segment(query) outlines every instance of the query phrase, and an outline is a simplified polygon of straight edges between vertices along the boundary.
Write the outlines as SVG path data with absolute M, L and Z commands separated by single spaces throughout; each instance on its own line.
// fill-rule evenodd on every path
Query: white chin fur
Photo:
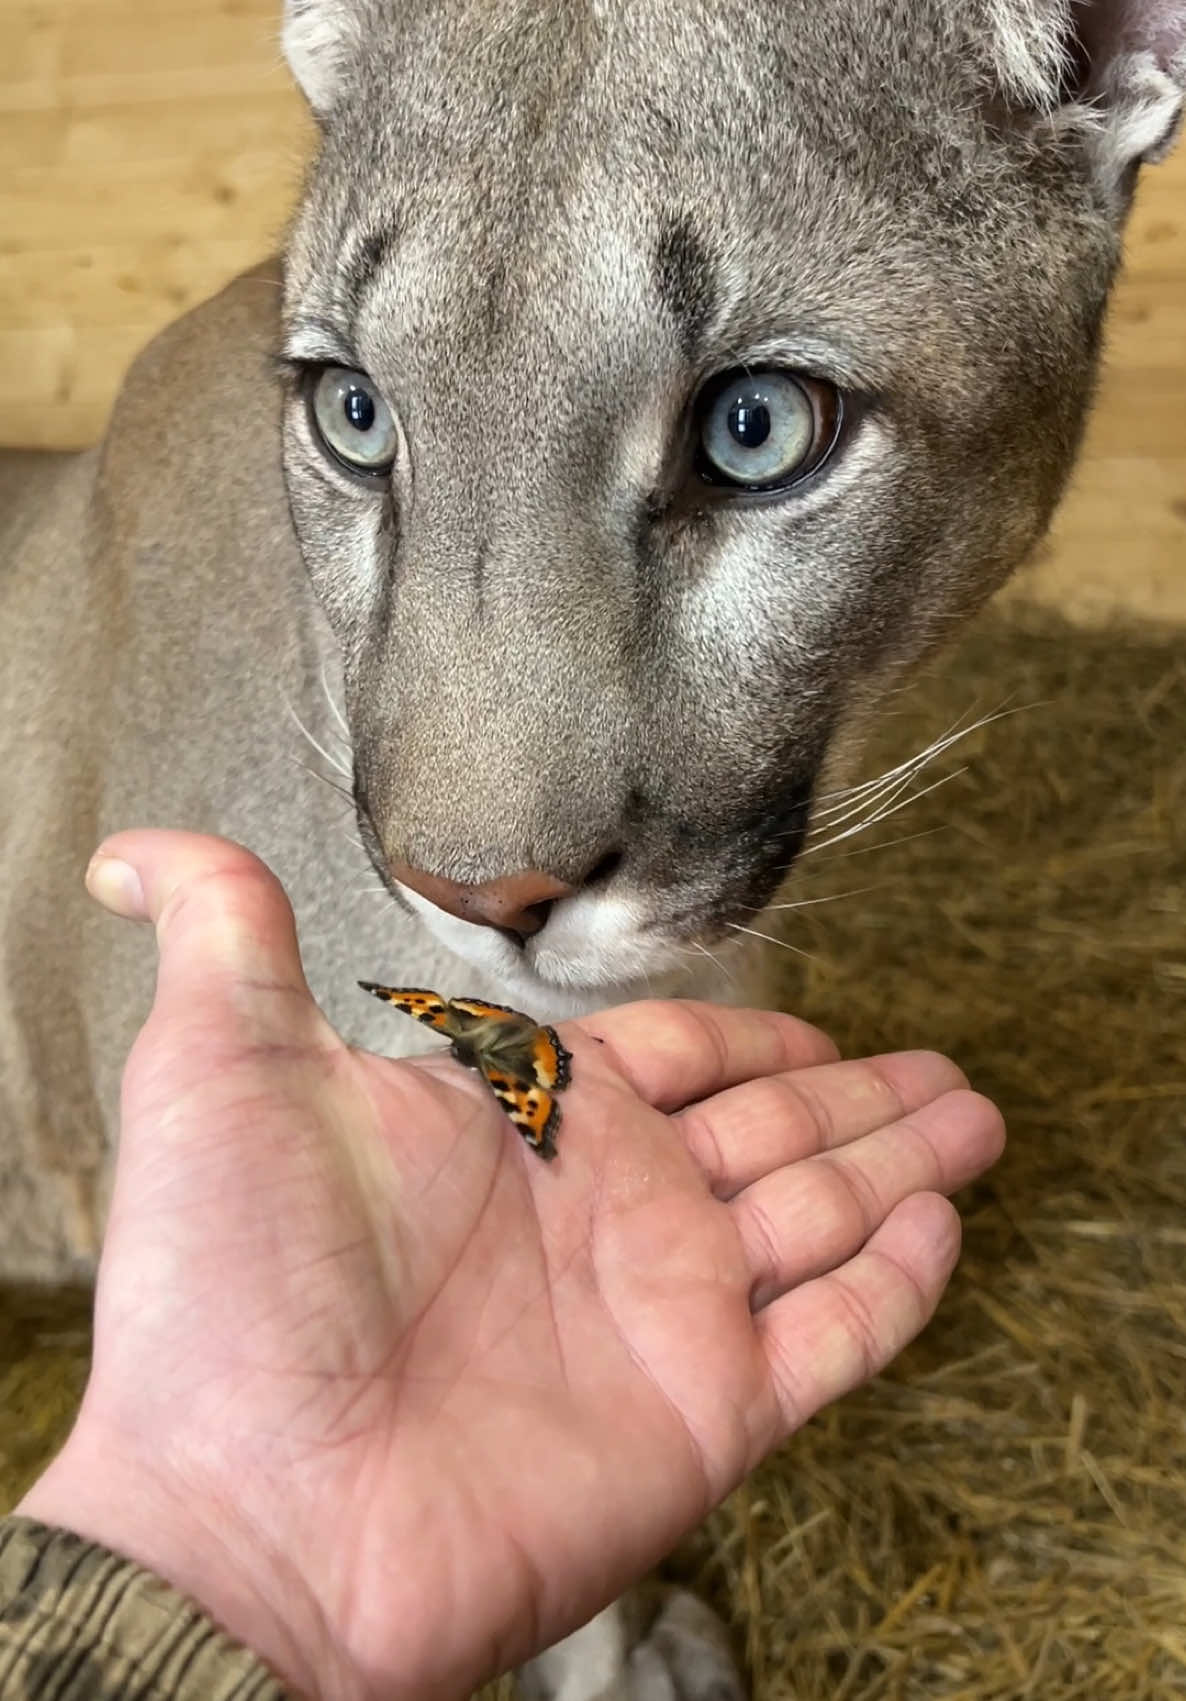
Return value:
M 645 937 L 642 910 L 635 904 L 589 892 L 557 903 L 542 934 L 524 952 L 497 931 L 455 918 L 402 884 L 398 890 L 433 936 L 451 952 L 478 971 L 486 985 L 496 987 L 501 998 L 535 1014 L 559 1020 L 573 1018 L 641 996 L 667 995 L 689 989 L 686 961 L 671 943 Z

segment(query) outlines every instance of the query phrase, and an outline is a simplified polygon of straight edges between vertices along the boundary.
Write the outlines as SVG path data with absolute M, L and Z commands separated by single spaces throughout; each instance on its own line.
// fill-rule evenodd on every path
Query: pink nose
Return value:
M 477 885 L 458 883 L 397 863 L 390 869 L 395 879 L 448 913 L 472 923 L 498 929 L 523 937 L 535 934 L 544 927 L 552 903 L 575 892 L 576 888 L 547 874 L 529 870 Z

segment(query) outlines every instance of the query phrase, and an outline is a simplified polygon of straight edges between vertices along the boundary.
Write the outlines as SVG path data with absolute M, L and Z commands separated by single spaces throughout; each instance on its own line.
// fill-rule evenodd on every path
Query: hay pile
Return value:
M 90 1295 L 82 1292 L 55 1293 L 0 1290 L 0 1510 L 9 1509 L 66 1437 L 85 1383 L 90 1343 Z
M 1186 653 L 1180 633 L 1087 634 L 1019 608 L 989 616 L 916 692 L 899 699 L 868 772 L 925 744 L 960 715 L 1039 703 L 974 735 L 936 771 L 971 763 L 968 772 L 869 834 L 805 862 L 799 896 L 815 898 L 870 885 L 875 891 L 789 916 L 786 937 L 817 960 L 788 956 L 787 1002 L 829 1029 L 849 1052 L 925 1044 L 949 1051 L 1007 1113 L 1012 1145 L 997 1172 L 963 1199 L 966 1255 L 935 1325 L 888 1377 L 842 1403 L 804 1431 L 678 1553 L 673 1572 L 696 1581 L 734 1624 L 760 1701 L 1108 1701 L 1153 1701 L 1186 1694 Z M 60 1323 L 10 1302 L 0 1333 L 0 1494 L 11 1493 L 59 1431 L 76 1391 L 83 1351 L 76 1310 Z M 871 844 L 924 833 L 875 852 Z
M 949 1052 L 1007 1113 L 1011 1147 L 996 1173 L 964 1197 L 965 1256 L 935 1325 L 889 1376 L 812 1424 L 688 1545 L 681 1559 L 735 1623 L 761 1701 L 1003 1701 L 1181 1697 L 1186 1691 L 1186 646 L 1180 633 L 1085 634 L 1019 611 L 983 621 L 944 670 L 904 705 L 882 741 L 888 764 L 968 710 L 1042 703 L 978 733 L 946 762 L 971 761 L 969 772 L 867 836 L 871 840 L 942 828 L 910 843 L 804 868 L 803 897 L 875 883 L 881 889 L 847 903 L 804 909 L 786 936 L 819 958 L 788 983 L 788 1001 L 854 1051 L 930 1044 Z

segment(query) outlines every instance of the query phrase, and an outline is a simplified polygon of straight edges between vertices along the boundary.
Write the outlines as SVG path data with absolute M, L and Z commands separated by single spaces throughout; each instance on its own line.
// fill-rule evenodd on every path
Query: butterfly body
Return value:
M 542 1158 L 555 1156 L 554 1136 L 561 1117 L 556 1095 L 569 1084 L 571 1057 L 552 1027 L 538 1025 L 529 1017 L 508 1007 L 468 998 L 447 1000 L 426 989 L 394 988 L 361 981 L 360 987 L 450 1039 L 453 1057 L 481 1074 L 512 1123 Z

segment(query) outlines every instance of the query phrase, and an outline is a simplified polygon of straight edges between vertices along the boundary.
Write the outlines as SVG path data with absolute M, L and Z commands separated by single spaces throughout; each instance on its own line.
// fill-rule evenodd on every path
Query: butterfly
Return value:
M 571 1056 L 552 1027 L 539 1025 L 518 1011 L 488 1002 L 466 998 L 446 1000 L 429 990 L 390 987 L 359 981 L 361 988 L 450 1038 L 452 1054 L 461 1063 L 480 1072 L 512 1123 L 540 1156 L 550 1160 L 556 1153 L 554 1139 L 561 1111 L 555 1097 L 570 1083 Z

